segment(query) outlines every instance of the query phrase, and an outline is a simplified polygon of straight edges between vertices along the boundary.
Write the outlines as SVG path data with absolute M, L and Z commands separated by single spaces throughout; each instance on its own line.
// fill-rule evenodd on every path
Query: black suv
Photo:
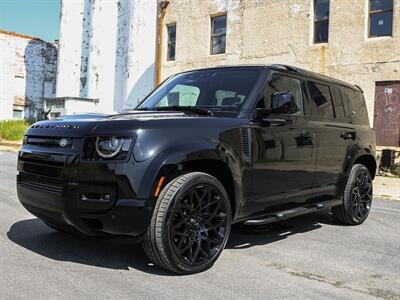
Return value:
M 85 118 L 52 120 L 37 122 L 28 129 L 19 153 L 17 182 L 18 196 L 24 207 L 51 227 L 61 231 L 74 231 L 92 236 L 130 236 L 141 242 L 148 256 L 155 264 L 180 274 L 200 272 L 212 266 L 225 246 L 233 223 L 240 223 L 249 226 L 265 224 L 320 210 L 331 209 L 334 218 L 341 223 L 353 225 L 361 224 L 369 214 L 372 198 L 372 182 L 376 169 L 374 132 L 370 127 L 363 93 L 359 87 L 341 81 L 286 65 L 222 67 L 191 71 L 172 76 L 163 83 L 133 110 L 122 114 L 106 116 L 89 116 Z

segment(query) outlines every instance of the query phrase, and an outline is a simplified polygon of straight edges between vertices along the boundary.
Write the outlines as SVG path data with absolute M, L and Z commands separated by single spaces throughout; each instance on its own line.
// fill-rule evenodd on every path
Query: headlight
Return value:
M 110 160 L 108 159 L 117 160 L 127 160 L 129 152 L 134 141 L 132 137 L 110 136 L 106 136 L 104 137 L 91 137 L 86 140 L 84 153 L 83 154 L 83 159 L 90 160 Z

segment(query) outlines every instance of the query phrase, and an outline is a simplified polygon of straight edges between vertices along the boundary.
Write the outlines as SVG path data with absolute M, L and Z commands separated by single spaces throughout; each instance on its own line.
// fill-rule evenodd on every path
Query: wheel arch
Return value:
M 361 164 L 365 166 L 369 171 L 373 180 L 376 175 L 377 168 L 377 164 L 374 156 L 370 154 L 364 154 L 359 156 L 354 160 L 354 165 L 357 164 Z
M 236 216 L 240 207 L 240 202 L 238 176 L 236 171 L 237 167 L 228 163 L 229 159 L 224 156 L 224 154 L 215 149 L 205 149 L 188 152 L 184 151 L 174 151 L 174 153 L 163 152 L 160 156 L 151 163 L 145 174 L 138 194 L 144 198 L 156 198 L 154 193 L 161 178 L 165 177 L 162 183 L 162 187 L 175 178 L 185 173 L 192 172 L 204 172 L 216 178 L 224 187 L 228 195 L 231 206 L 233 220 Z M 152 184 L 146 184 L 151 182 Z

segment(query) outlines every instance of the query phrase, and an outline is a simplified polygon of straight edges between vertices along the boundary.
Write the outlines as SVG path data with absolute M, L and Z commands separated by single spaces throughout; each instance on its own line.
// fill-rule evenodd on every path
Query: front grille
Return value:
M 38 177 L 32 176 L 25 174 L 20 174 L 18 177 L 18 184 L 23 187 L 49 193 L 53 193 L 57 195 L 62 195 L 63 189 L 63 182 L 61 181 L 51 180 L 45 179 Z
M 72 140 L 71 138 L 53 137 L 30 136 L 26 136 L 25 139 L 25 143 L 28 145 L 38 146 L 48 148 L 52 148 L 57 147 L 61 148 L 60 143 L 61 139 L 66 141 L 65 147 L 64 145 L 63 148 L 70 148 L 72 144 Z

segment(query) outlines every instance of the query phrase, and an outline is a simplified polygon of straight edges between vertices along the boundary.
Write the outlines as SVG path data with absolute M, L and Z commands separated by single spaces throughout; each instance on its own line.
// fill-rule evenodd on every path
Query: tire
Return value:
M 150 224 L 143 242 L 143 247 L 149 259 L 160 267 L 178 274 L 189 274 L 201 272 L 210 268 L 218 258 L 226 244 L 229 236 L 231 225 L 231 208 L 227 193 L 221 183 L 215 178 L 205 173 L 194 172 L 179 176 L 167 184 L 159 195 Z
M 332 208 L 332 213 L 335 220 L 341 223 L 349 225 L 361 225 L 367 218 L 371 209 L 373 190 L 372 179 L 368 169 L 363 165 L 357 164 L 352 167 L 345 189 L 343 200 L 343 205 L 337 206 Z

